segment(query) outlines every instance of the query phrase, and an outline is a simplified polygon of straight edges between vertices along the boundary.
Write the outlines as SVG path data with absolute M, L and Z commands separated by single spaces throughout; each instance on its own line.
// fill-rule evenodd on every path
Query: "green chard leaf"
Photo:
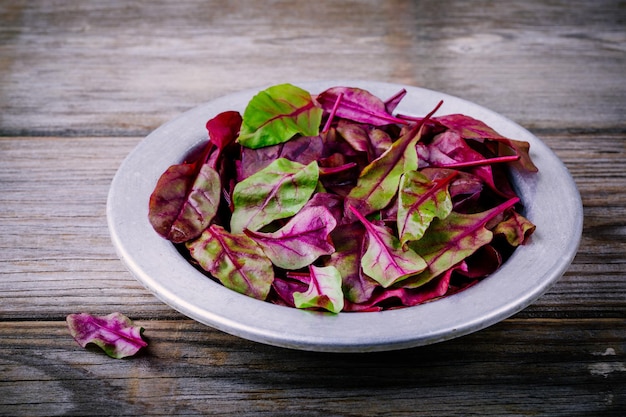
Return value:
M 241 233 L 245 229 L 256 231 L 276 220 L 290 217 L 297 213 L 308 201 L 317 187 L 319 176 L 319 169 L 316 161 L 306 165 L 290 161 L 284 158 L 279 158 L 263 169 L 235 185 L 233 196 L 233 203 L 234 207 L 230 225 L 232 233 Z
M 452 171 L 446 178 L 431 180 L 421 173 L 414 171 L 409 171 L 402 176 L 399 188 L 397 223 L 400 240 L 403 245 L 408 241 L 420 239 L 434 218 L 443 219 L 449 215 L 453 207 L 451 198 L 447 186 L 456 175 L 456 171 Z
M 444 219 L 435 219 L 421 239 L 410 243 L 409 247 L 422 256 L 429 268 L 422 273 L 404 282 L 402 286 L 408 288 L 415 288 L 428 282 L 433 278 L 453 267 L 471 255 L 483 246 L 491 242 L 493 238 L 493 233 L 485 227 L 487 223 L 518 202 L 519 198 L 513 198 L 487 211 L 473 214 L 461 214 L 453 211 Z
M 498 224 L 493 230 L 493 234 L 502 234 L 510 245 L 515 247 L 524 244 L 528 238 L 535 230 L 536 226 L 526 218 L 520 214 L 514 211 L 512 211 L 509 217 Z
M 309 92 L 290 84 L 281 84 L 269 88 L 257 94 L 248 104 L 243 115 L 243 120 L 239 136 L 237 140 L 242 146 L 255 149 L 285 142 L 297 134 L 304 136 L 318 136 L 323 110 L 315 102 Z
M 411 129 L 390 146 L 381 156 L 374 160 L 362 170 L 355 186 L 346 197 L 346 206 L 351 206 L 364 216 L 386 207 L 397 194 L 400 177 L 406 172 L 418 169 L 418 158 L 415 146 L 419 139 L 419 130 Z
M 274 279 L 274 273 L 271 261 L 267 257 L 262 250 L 254 241 L 244 234 L 233 234 L 228 232 L 220 226 L 213 224 L 197 239 L 186 243 L 191 255 L 200 265 L 205 270 L 221 282 L 226 287 L 246 295 L 262 300 L 266 299 Z
M 343 309 L 344 303 L 344 299 L 342 289 L 342 279 L 340 273 L 336 268 L 331 266 L 323 267 L 317 267 L 312 265 L 309 267 L 310 275 L 310 279 L 309 286 L 306 292 L 294 292 L 293 297 L 295 306 L 302 309 L 307 308 L 321 308 L 329 311 L 333 313 L 338 313 Z

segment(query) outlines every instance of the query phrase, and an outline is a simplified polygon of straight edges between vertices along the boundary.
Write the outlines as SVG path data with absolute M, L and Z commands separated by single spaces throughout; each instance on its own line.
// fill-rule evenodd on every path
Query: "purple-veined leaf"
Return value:
M 510 245 L 515 247 L 524 244 L 528 238 L 534 231 L 536 227 L 532 222 L 520 214 L 512 210 L 509 217 L 499 223 L 493 230 L 493 234 L 502 234 Z
M 450 270 L 423 286 L 414 289 L 406 288 L 390 288 L 375 293 L 371 298 L 360 303 L 347 302 L 344 307 L 344 311 L 358 312 L 363 311 L 380 311 L 384 309 L 383 305 L 394 307 L 409 307 L 424 303 L 446 295 L 449 288 L 450 278 L 455 269 Z
M 416 171 L 409 171 L 403 175 L 400 182 L 398 203 L 397 222 L 398 234 L 403 245 L 408 241 L 420 239 L 434 218 L 444 219 L 452 210 L 452 201 L 448 189 L 448 184 L 456 175 L 456 171 L 452 171 L 447 177 L 431 181 L 424 175 Z
M 143 328 L 135 325 L 132 320 L 118 312 L 104 316 L 95 316 L 85 313 L 75 314 L 71 314 L 66 317 L 66 321 L 71 335 L 76 340 L 78 344 L 84 347 L 91 343 L 96 345 L 102 349 L 108 356 L 119 359 L 126 357 L 135 355 L 140 349 L 147 346 L 147 342 L 142 339 Z
M 200 235 L 213 219 L 219 206 L 221 190 L 221 183 L 219 175 L 210 165 L 199 162 L 174 165 L 168 168 L 160 177 L 150 198 L 149 205 L 149 220 L 155 231 L 165 238 L 175 243 L 181 243 L 195 238 Z
M 265 301 L 271 287 L 274 276 L 272 263 L 259 246 L 250 238 L 244 234 L 233 234 L 228 232 L 220 226 L 213 224 L 197 239 L 186 244 L 192 258 L 196 260 L 202 268 L 216 278 L 226 287 L 241 293 Z
M 401 175 L 408 171 L 417 170 L 418 164 L 415 144 L 419 139 L 419 133 L 412 128 L 409 132 L 395 142 L 378 158 L 373 161 L 362 170 L 355 185 L 346 198 L 346 205 L 353 207 L 362 214 L 366 215 L 386 207 L 397 194 Z
M 361 259 L 361 265 L 365 274 L 386 288 L 400 281 L 423 271 L 427 266 L 426 261 L 411 249 L 403 249 L 402 245 L 398 239 L 393 234 L 389 228 L 374 224 L 368 220 L 354 208 L 350 207 L 353 213 L 365 227 L 367 235 L 367 248 Z
M 320 126 L 323 110 L 318 107 L 309 92 L 290 84 L 279 84 L 260 92 L 251 99 L 244 112 L 240 133 L 237 141 L 243 146 L 255 149 L 288 141 L 297 134 L 304 136 L 315 136 L 319 134 Z
M 361 171 L 357 183 L 345 199 L 345 205 L 352 207 L 365 216 L 375 211 L 385 208 L 397 194 L 400 178 L 403 173 L 418 169 L 418 158 L 416 146 L 421 137 L 420 133 L 425 122 L 438 110 L 443 102 L 439 102 L 437 106 L 425 117 L 418 123 L 410 128 L 405 130 L 401 137 L 394 142 L 381 156 L 374 160 Z
M 525 169 L 532 172 L 536 172 L 537 168 L 532 161 L 529 155 L 529 146 L 528 142 L 510 139 L 501 135 L 482 121 L 478 120 L 466 115 L 458 114 L 453 114 L 434 118 L 433 120 L 450 129 L 457 131 L 463 138 L 468 139 L 481 140 L 486 139 L 495 141 L 513 151 L 520 159 L 519 165 Z M 500 148 L 500 155 L 506 154 L 510 155 L 512 153 Z
M 245 229 L 244 233 L 254 240 L 262 249 L 274 265 L 284 269 L 293 270 L 303 268 L 311 264 L 322 255 L 329 255 L 334 252 L 334 247 L 329 237 L 330 232 L 334 229 L 337 223 L 332 213 L 324 206 L 304 207 L 280 229 L 271 233 L 254 232 Z
M 311 265 L 309 268 L 310 279 L 308 288 L 306 292 L 294 292 L 293 295 L 295 307 L 303 309 L 308 308 L 319 308 L 324 309 L 333 313 L 338 313 L 343 309 L 344 303 L 344 299 L 341 284 L 341 276 L 338 270 L 332 266 L 322 267 L 318 267 Z
M 256 231 L 276 220 L 291 217 L 305 205 L 312 195 L 318 185 L 319 169 L 315 161 L 305 165 L 290 161 L 284 158 L 279 158 L 265 168 L 235 185 L 233 196 L 233 211 L 230 225 L 232 233 L 241 233 L 245 229 Z
M 327 113 L 332 113 L 336 103 L 338 103 L 334 112 L 337 117 L 351 120 L 357 122 L 369 124 L 375 126 L 380 126 L 392 124 L 406 124 L 407 122 L 392 115 L 387 110 L 385 104 L 382 100 L 365 90 L 357 88 L 347 87 L 333 87 L 319 94 L 316 99 Z M 341 94 L 341 100 L 337 99 Z
M 512 198 L 496 207 L 486 211 L 474 214 L 461 214 L 453 211 L 444 219 L 435 219 L 421 239 L 409 243 L 409 246 L 427 262 L 428 269 L 403 283 L 403 287 L 412 288 L 420 286 L 442 273 L 458 264 L 475 252 L 481 247 L 491 242 L 494 234 L 484 226 L 489 222 L 517 203 L 520 199 Z

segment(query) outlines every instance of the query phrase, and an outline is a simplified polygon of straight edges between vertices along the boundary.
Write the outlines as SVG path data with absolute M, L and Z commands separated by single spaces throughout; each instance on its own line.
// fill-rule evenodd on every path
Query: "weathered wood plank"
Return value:
M 144 353 L 126 360 L 112 360 L 95 348 L 82 349 L 71 339 L 63 322 L 5 322 L 0 325 L 0 367 L 11 382 L 0 382 L 0 408 L 7 415 L 50 415 L 54 412 L 76 415 L 218 415 L 231 414 L 279 416 L 464 415 L 468 415 L 467 404 L 476 402 L 482 416 L 523 415 L 617 415 L 626 403 L 626 393 L 620 389 L 626 382 L 626 369 L 623 359 L 626 348 L 623 338 L 624 320 L 508 320 L 479 333 L 452 341 L 392 353 L 358 354 L 330 354 L 293 351 L 242 341 L 188 320 L 166 321 L 160 320 L 140 321 L 150 344 Z
M 164 1 L 158 2 L 14 0 L 0 4 L 0 135 L 143 135 L 184 110 L 216 97 L 241 89 L 288 81 L 331 79 L 363 79 L 404 83 L 439 90 L 475 101 L 532 128 L 624 128 L 626 87 L 626 32 L 623 25 L 626 10 L 616 1 L 573 1 L 475 2 L 430 0 L 417 2 L 395 1 L 271 1 L 255 2 L 254 8 L 246 1 Z

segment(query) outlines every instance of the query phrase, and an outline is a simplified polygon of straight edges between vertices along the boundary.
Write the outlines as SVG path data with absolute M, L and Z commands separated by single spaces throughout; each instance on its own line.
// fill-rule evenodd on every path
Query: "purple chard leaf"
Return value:
M 306 292 L 294 292 L 293 295 L 295 307 L 303 309 L 308 308 L 319 308 L 324 309 L 333 313 L 338 313 L 343 309 L 344 303 L 344 299 L 341 286 L 341 276 L 338 270 L 332 266 L 322 267 L 317 267 L 312 265 L 309 267 L 310 277 L 309 286 Z
M 385 104 L 382 100 L 365 90 L 357 88 L 345 87 L 333 87 L 319 94 L 316 99 L 327 113 L 331 113 L 337 117 L 375 126 L 380 126 L 392 124 L 406 124 L 407 122 L 392 115 L 388 112 Z
M 160 177 L 150 198 L 149 205 L 149 220 L 155 231 L 165 238 L 175 243 L 181 243 L 193 239 L 200 235 L 213 219 L 218 209 L 221 192 L 221 183 L 219 175 L 216 170 L 207 164 L 196 163 L 185 163 L 171 166 Z
M 75 314 L 71 314 L 67 316 L 66 320 L 70 333 L 80 346 L 85 347 L 89 344 L 94 344 L 101 348 L 108 356 L 118 359 L 134 355 L 142 348 L 148 345 L 142 338 L 143 328 L 135 325 L 128 317 L 116 312 L 105 316 L 95 316 L 85 313 Z
M 206 128 L 208 132 L 210 141 L 217 146 L 218 150 L 222 150 L 235 141 L 241 128 L 242 118 L 239 112 L 233 111 L 226 111 L 219 114 L 214 118 L 209 120 L 206 124 Z
M 333 231 L 331 236 L 335 245 L 335 252 L 327 259 L 326 266 L 333 266 L 338 269 L 342 277 L 342 286 L 345 298 L 353 303 L 358 303 L 363 302 L 370 298 L 375 288 L 380 286 L 377 282 L 365 276 L 362 270 L 360 260 L 365 249 L 363 243 L 365 230 L 363 225 L 359 222 L 353 222 L 337 228 Z
M 241 233 L 245 228 L 255 232 L 275 220 L 291 217 L 305 205 L 317 188 L 319 176 L 319 168 L 315 161 L 305 165 L 290 161 L 284 158 L 279 158 L 263 169 L 235 185 L 233 196 L 234 209 L 232 214 L 230 226 L 233 233 Z
M 337 223 L 332 213 L 324 206 L 304 207 L 280 229 L 275 232 L 269 233 L 254 232 L 245 229 L 244 233 L 254 240 L 263 250 L 273 264 L 283 269 L 294 270 L 306 267 L 322 255 L 329 255 L 335 250 L 329 237 L 330 232 L 334 229 Z
M 274 273 L 271 261 L 267 257 L 259 246 L 250 238 L 243 234 L 232 234 L 215 224 L 209 227 L 199 238 L 186 244 L 192 258 L 196 260 L 202 268 L 216 278 L 226 287 L 246 295 L 262 300 L 266 299 L 274 278 Z
M 511 150 L 520 158 L 519 165 L 530 172 L 536 172 L 537 168 L 532 161 L 529 155 L 529 146 L 528 142 L 510 139 L 501 135 L 489 126 L 483 122 L 466 115 L 458 114 L 453 114 L 434 118 L 434 120 L 442 125 L 459 133 L 463 138 L 481 141 L 485 139 L 495 141 Z M 501 148 L 500 154 L 511 153 Z
M 367 248 L 361 259 L 361 265 L 365 274 L 379 283 L 386 288 L 400 281 L 423 271 L 427 266 L 426 261 L 411 249 L 403 249 L 400 242 L 387 227 L 377 225 L 370 222 L 356 210 L 352 207 L 350 207 L 354 214 L 365 227 L 368 241 Z
M 298 134 L 305 136 L 315 136 L 319 134 L 319 129 L 323 112 L 316 104 L 308 92 L 290 84 L 280 84 L 259 92 L 248 104 L 244 112 L 240 134 L 237 140 L 242 146 L 254 149 L 285 142 Z

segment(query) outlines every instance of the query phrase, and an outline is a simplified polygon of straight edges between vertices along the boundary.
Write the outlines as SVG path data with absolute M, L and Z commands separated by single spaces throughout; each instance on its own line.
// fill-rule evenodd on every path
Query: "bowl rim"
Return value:
M 112 181 L 107 199 L 107 220 L 112 242 L 120 259 L 133 276 L 162 301 L 183 314 L 199 322 L 232 335 L 265 344 L 301 350 L 339 352 L 359 352 L 393 350 L 440 342 L 481 330 L 521 311 L 546 292 L 565 272 L 573 260 L 580 243 L 583 219 L 582 202 L 573 178 L 554 152 L 532 133 L 505 117 L 475 103 L 437 91 L 402 84 L 356 80 L 331 80 L 292 83 L 315 94 L 335 85 L 363 88 L 384 99 L 405 88 L 407 93 L 396 112 L 420 116 L 426 113 L 442 99 L 444 103 L 436 115 L 463 113 L 483 121 L 504 136 L 529 142 L 531 157 L 540 170 L 535 174 L 511 170 L 511 177 L 525 208 L 525 214 L 537 227 L 528 244 L 518 248 L 499 270 L 479 283 L 456 294 L 416 306 L 379 312 L 321 313 L 281 306 L 254 299 L 226 288 L 208 278 L 186 261 L 172 244 L 156 234 L 148 222 L 148 199 L 161 173 L 170 165 L 179 162 L 188 151 L 206 139 L 205 121 L 226 110 L 243 111 L 249 99 L 268 86 L 240 91 L 217 98 L 187 111 L 159 127 L 144 138 L 122 162 Z

